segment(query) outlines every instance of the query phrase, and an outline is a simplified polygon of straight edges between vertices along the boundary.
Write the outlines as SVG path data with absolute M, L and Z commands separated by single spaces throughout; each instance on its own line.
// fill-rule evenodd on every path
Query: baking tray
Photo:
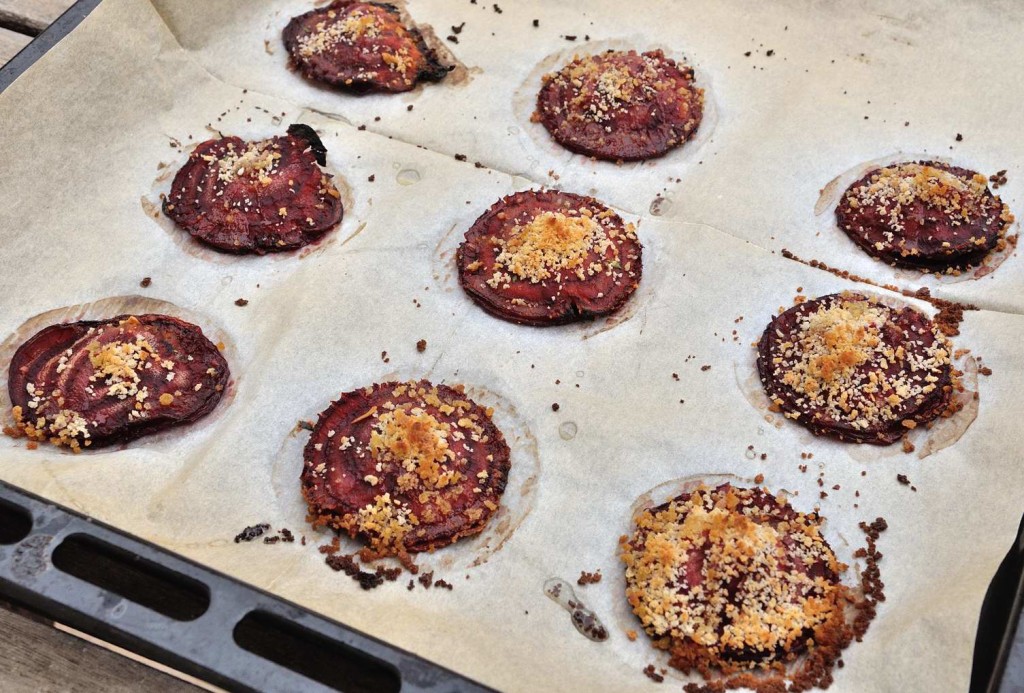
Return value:
M 0 596 L 30 610 L 214 684 L 231 689 L 289 690 L 337 686 L 342 690 L 483 690 L 479 684 L 252 587 L 9 485 L 0 483 Z M 971 684 L 971 691 L 1007 691 L 1024 689 L 1024 632 L 1018 628 L 1024 591 L 1024 527 L 988 589 L 979 622 Z M 264 658 L 276 648 L 253 644 L 255 636 L 278 638 L 276 649 L 282 652 L 286 642 L 317 648 L 350 665 L 340 668 L 349 674 L 347 681 L 315 681 Z M 101 0 L 80 0 L 0 70 L 0 92 L 88 15 Z M 80 566 L 91 563 L 109 566 L 109 574 L 91 574 Z M 130 578 L 118 583 L 117 575 L 127 570 Z

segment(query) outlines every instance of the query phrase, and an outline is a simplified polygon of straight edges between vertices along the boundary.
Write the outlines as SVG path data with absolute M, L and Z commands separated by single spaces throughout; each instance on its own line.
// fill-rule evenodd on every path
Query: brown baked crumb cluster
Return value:
M 699 672 L 705 679 L 705 684 L 688 683 L 686 691 L 722 691 L 743 686 L 762 691 L 800 691 L 831 684 L 831 672 L 843 649 L 866 632 L 877 602 L 882 599 L 875 544 L 884 520 L 867 527 L 869 547 L 854 554 L 867 560 L 860 596 L 838 580 L 848 567 L 839 561 L 821 534 L 821 517 L 797 512 L 785 500 L 762 489 L 744 489 L 725 484 L 714 489 L 704 486 L 637 515 L 634 536 L 620 538 L 621 556 L 626 566 L 627 598 L 656 648 L 670 652 L 670 665 L 686 673 Z
M 843 439 L 884 444 L 895 442 L 903 433 L 950 411 L 953 389 L 952 346 L 931 321 L 911 308 L 895 309 L 872 297 L 846 292 L 800 303 L 782 314 L 768 326 L 758 345 L 758 368 L 773 408 L 821 433 L 827 433 Z

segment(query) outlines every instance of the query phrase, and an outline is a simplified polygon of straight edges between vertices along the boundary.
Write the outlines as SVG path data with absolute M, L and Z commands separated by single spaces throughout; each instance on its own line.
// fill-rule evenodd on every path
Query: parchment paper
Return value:
M 1018 366 L 1024 316 L 985 310 L 968 313 L 957 341 L 994 371 L 981 379 L 979 416 L 956 444 L 926 458 L 815 439 L 799 426 L 766 418 L 749 400 L 754 342 L 771 316 L 798 292 L 812 296 L 857 286 L 710 227 L 676 218 L 636 217 L 651 201 L 644 167 L 602 170 L 600 198 L 619 203 L 645 243 L 644 281 L 622 319 L 557 329 L 529 329 L 489 318 L 460 292 L 451 273 L 450 253 L 473 220 L 500 196 L 538 181 L 475 165 L 470 144 L 506 158 L 504 140 L 464 134 L 439 152 L 413 146 L 302 108 L 323 106 L 295 91 L 282 100 L 220 82 L 182 50 L 153 7 L 143 0 L 106 0 L 79 28 L 0 96 L 2 253 L 0 335 L 14 335 L 34 314 L 135 293 L 170 303 L 228 343 L 235 386 L 229 402 L 197 426 L 127 447 L 78 455 L 0 440 L 0 477 L 505 690 L 657 689 L 639 671 L 657 658 L 644 635 L 630 643 L 623 632 L 639 626 L 624 613 L 616 544 L 637 498 L 665 482 L 701 474 L 764 475 L 767 487 L 788 490 L 801 511 L 820 506 L 841 557 L 860 545 L 857 521 L 883 516 L 890 522 L 881 544 L 887 598 L 866 638 L 846 653 L 833 690 L 947 690 L 967 687 L 978 611 L 987 583 L 1016 533 L 1023 476 L 1016 437 L 1024 375 Z M 303 527 L 297 478 L 302 437 L 292 437 L 297 419 L 313 417 L 341 392 L 391 377 L 419 377 L 470 386 L 475 398 L 496 407 L 496 421 L 512 440 L 514 469 L 503 530 L 479 542 L 460 543 L 425 559 L 455 590 L 406 591 L 400 583 L 368 592 L 328 568 L 312 546 L 230 543 L 243 526 L 264 520 L 321 544 L 328 539 Z M 352 196 L 341 229 L 311 251 L 285 257 L 230 258 L 197 249 L 146 212 L 186 153 L 169 142 L 197 143 L 215 128 L 246 137 L 273 135 L 297 119 L 317 127 Z M 803 188 L 736 188 L 746 161 L 771 159 L 773 145 L 760 149 L 736 107 L 723 93 L 715 169 L 690 161 L 672 209 L 733 231 L 764 217 L 766 201 L 795 206 Z M 612 637 L 601 645 L 584 639 L 541 590 L 545 580 L 600 568 L 607 579 L 578 593 L 605 620 Z M 674 7 L 658 18 L 687 26 L 700 65 L 727 48 L 755 48 L 739 26 L 767 32 L 783 15 L 737 14 L 730 33 L 705 31 L 707 15 Z M 508 45 L 507 61 L 527 51 L 531 4 L 519 3 L 500 14 L 468 5 L 477 17 L 521 17 L 526 28 L 471 42 L 469 21 L 455 50 L 464 63 L 490 66 Z M 989 281 L 968 283 L 997 303 L 1018 259 L 1012 257 Z M 555 34 L 571 10 L 544 7 L 540 25 Z M 558 172 L 566 189 L 590 175 L 574 162 Z M 415 15 L 439 25 L 440 2 L 413 7 Z M 594 3 L 572 33 L 615 36 L 588 26 Z M 496 108 L 505 109 L 510 91 L 488 87 Z M 183 12 L 161 9 L 178 30 Z M 758 109 L 781 108 L 766 91 Z M 444 95 L 453 118 L 459 91 Z M 917 491 L 896 482 L 897 473 L 908 474 Z M 182 34 L 182 42 L 194 51 L 202 45 Z M 486 84 L 487 68 L 468 85 Z M 808 90 L 832 88 L 813 78 Z M 814 145 L 798 137 L 793 151 Z M 450 155 L 465 148 L 468 164 Z M 672 34 L 660 20 L 650 30 Z M 533 66 L 548 48 L 538 43 Z M 828 497 L 819 499 L 821 471 Z

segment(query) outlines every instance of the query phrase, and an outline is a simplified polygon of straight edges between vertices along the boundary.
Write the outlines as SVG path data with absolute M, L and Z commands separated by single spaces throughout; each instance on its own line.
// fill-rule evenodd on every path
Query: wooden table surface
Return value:
M 24 693 L 41 691 L 112 692 L 145 691 L 195 691 L 199 689 L 138 662 L 56 629 L 50 624 L 16 613 L 0 600 L 0 691 L 7 693 Z M 7 62 L 72 4 L 74 0 L 0 0 L 0 66 Z

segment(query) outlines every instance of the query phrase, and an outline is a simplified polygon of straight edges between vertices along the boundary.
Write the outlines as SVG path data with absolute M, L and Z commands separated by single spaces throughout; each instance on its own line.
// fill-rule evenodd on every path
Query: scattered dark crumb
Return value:
M 293 534 L 290 530 L 286 528 L 281 528 L 278 532 L 281 538 L 281 540 L 287 543 L 293 543 L 295 539 Z
M 580 575 L 577 581 L 578 585 L 582 586 L 599 583 L 602 579 L 602 575 L 599 568 L 597 571 L 593 572 L 581 571 Z
M 467 161 L 467 155 L 463 154 L 455 154 L 454 157 L 457 160 L 463 162 Z
M 389 358 L 386 350 L 381 352 L 381 358 L 384 363 L 389 363 L 390 359 Z
M 480 169 L 484 168 L 484 164 L 480 163 L 482 162 L 476 161 L 478 162 L 474 162 L 474 166 L 479 169 Z
M 763 483 L 764 479 L 765 478 L 763 473 L 758 473 L 754 478 L 754 483 L 759 484 Z
M 275 544 L 281 541 L 281 537 L 277 536 L 268 536 L 263 539 L 264 544 Z
M 1001 186 L 1006 184 L 1007 180 L 1006 173 L 1008 171 L 1004 170 L 1001 170 L 989 177 L 989 180 L 992 184 L 993 189 L 997 189 Z
M 433 571 L 424 573 L 418 577 L 418 581 L 420 585 L 427 589 L 431 588 L 433 584 Z
M 840 490 L 841 488 L 840 484 L 836 484 L 831 488 L 834 490 Z
M 493 8 L 494 12 L 500 14 L 503 12 L 499 5 L 495 3 L 494 5 L 493 3 Z
M 413 579 L 410 579 L 407 585 L 407 590 L 411 591 L 415 588 L 415 583 Z
M 909 479 L 906 475 L 902 474 L 897 474 L 897 480 L 900 484 L 905 485 L 909 485 L 910 483 Z
M 239 298 L 234 302 L 236 306 L 243 307 L 247 305 L 248 305 L 249 301 L 243 298 Z
M 563 37 L 568 41 L 574 41 L 578 38 L 577 37 L 576 35 L 567 35 Z
M 828 493 L 824 491 L 820 491 L 819 494 L 820 498 L 823 499 L 827 498 L 828 497 Z
M 305 536 L 303 535 L 301 538 L 301 546 L 306 546 L 307 541 Z
M 366 125 L 364 124 L 357 126 L 357 130 L 361 131 L 365 131 L 366 129 Z
M 417 341 L 416 346 L 417 351 L 421 353 L 425 351 L 427 346 L 427 343 L 425 339 L 421 339 Z
M 701 366 L 701 371 L 707 371 L 711 369 L 711 365 L 707 364 Z
M 532 22 L 532 26 L 535 27 L 539 27 L 539 19 L 534 19 Z
M 445 37 L 447 41 L 457 44 L 459 43 L 457 36 L 453 35 L 449 35 Z
M 678 373 L 673 372 L 672 375 L 673 380 L 678 381 L 680 380 Z
M 551 405 L 551 409 L 555 412 L 559 411 L 560 407 L 560 405 L 556 402 Z
M 750 57 L 752 53 L 751 51 L 746 51 L 744 54 L 745 57 Z
M 379 122 L 381 119 L 381 117 L 379 116 L 375 116 L 374 118 L 374 122 Z
M 990 376 L 993 372 L 991 368 L 986 366 L 983 366 L 978 369 L 979 374 L 986 376 Z
M 382 584 L 384 580 L 381 576 L 371 573 L 361 571 L 351 555 L 341 554 L 328 555 L 324 562 L 333 570 L 339 572 L 343 572 L 348 576 L 359 583 L 361 588 L 365 590 L 373 589 Z
M 761 453 L 760 456 L 760 460 L 762 460 L 762 461 L 767 459 L 767 453 Z
M 375 180 L 375 174 L 370 174 L 372 175 L 368 176 L 368 182 L 374 182 Z
M 270 525 L 267 523 L 261 523 L 247 527 L 244 530 L 234 537 L 234 543 L 249 542 L 261 536 L 270 529 Z
M 412 111 L 414 108 L 414 104 L 411 104 L 407 105 L 407 111 Z
M 643 672 L 648 678 L 657 683 L 662 683 L 664 680 L 664 676 L 656 671 L 655 665 L 649 663 L 643 670 Z
M 451 29 L 454 34 L 460 34 L 465 26 L 466 22 L 464 21 L 459 25 L 455 26 L 455 25 L 451 26 Z
M 770 50 L 766 51 L 766 57 L 772 57 L 774 54 L 774 50 L 772 49 L 768 49 Z
M 297 427 L 302 430 L 313 431 L 313 425 L 310 421 L 300 420 L 297 423 Z
M 434 582 L 434 586 L 446 589 L 450 591 L 453 590 L 453 585 L 449 583 L 442 579 L 440 579 Z
M 147 276 L 148 277 L 144 277 L 140 282 L 140 286 L 143 288 L 146 288 L 150 286 L 152 282 L 151 278 Z
M 955 138 L 955 141 L 959 142 L 963 141 L 963 137 L 962 134 L 958 133 L 957 134 Z

